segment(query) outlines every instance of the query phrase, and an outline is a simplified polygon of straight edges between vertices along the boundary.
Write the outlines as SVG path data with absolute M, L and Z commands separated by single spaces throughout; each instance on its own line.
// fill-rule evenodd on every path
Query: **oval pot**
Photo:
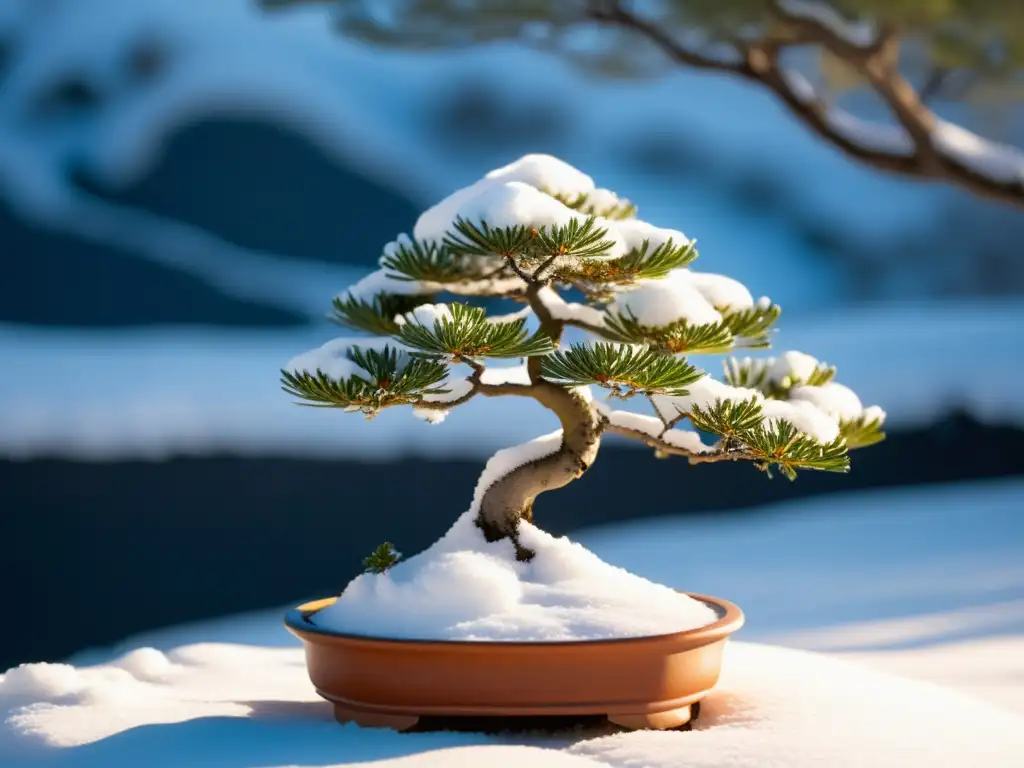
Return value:
M 315 612 L 334 602 L 333 598 L 307 603 L 289 612 L 284 620 L 288 630 L 303 642 L 310 679 L 320 695 L 334 704 L 338 721 L 405 730 L 414 726 L 420 717 L 603 716 L 626 728 L 673 728 L 687 723 L 695 713 L 694 705 L 709 692 L 719 679 L 723 648 L 728 637 L 742 626 L 745 617 L 739 607 L 723 599 L 691 594 L 718 612 L 718 620 L 704 627 L 666 635 L 591 641 L 553 642 L 485 642 L 390 639 L 337 633 L 315 626 Z

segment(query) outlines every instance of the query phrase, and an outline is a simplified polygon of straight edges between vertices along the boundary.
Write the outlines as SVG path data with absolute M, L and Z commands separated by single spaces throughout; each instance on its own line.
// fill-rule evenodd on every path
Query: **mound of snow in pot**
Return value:
M 707 605 L 600 560 L 596 555 L 566 538 L 556 538 L 525 522 L 520 524 L 520 543 L 537 553 L 529 563 L 517 561 L 511 541 L 487 543 L 474 521 L 485 491 L 515 467 L 555 452 L 562 441 L 559 431 L 520 446 L 499 451 L 488 463 L 477 486 L 473 505 L 438 542 L 426 550 L 382 574 L 365 573 L 351 582 L 336 602 L 311 617 L 315 625 L 343 633 L 400 638 L 475 641 L 576 641 L 669 634 L 703 626 L 715 621 L 718 615 Z

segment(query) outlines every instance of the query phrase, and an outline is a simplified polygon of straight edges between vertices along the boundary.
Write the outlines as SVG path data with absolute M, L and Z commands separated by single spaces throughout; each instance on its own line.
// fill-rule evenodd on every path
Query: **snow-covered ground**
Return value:
M 749 623 L 727 650 L 723 679 L 707 700 L 695 731 L 618 733 L 609 728 L 489 736 L 443 732 L 399 735 L 338 726 L 308 685 L 301 652 L 280 624 L 281 611 L 226 619 L 132 638 L 119 648 L 83 652 L 68 665 L 25 666 L 0 677 L 0 762 L 5 766 L 374 766 L 396 768 L 535 765 L 539 768 L 640 768 L 803 766 L 931 768 L 971 765 L 1012 768 L 1024 752 L 1024 522 L 1024 481 L 1008 480 L 949 487 L 865 493 L 787 504 L 741 516 L 655 520 L 586 531 L 575 537 L 605 559 L 667 584 L 729 596 L 745 607 Z

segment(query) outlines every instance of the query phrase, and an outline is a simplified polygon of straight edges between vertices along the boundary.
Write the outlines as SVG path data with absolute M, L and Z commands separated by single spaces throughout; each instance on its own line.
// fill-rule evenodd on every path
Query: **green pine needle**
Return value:
M 593 260 L 567 266 L 556 270 L 554 275 L 557 280 L 568 283 L 583 282 L 598 285 L 630 285 L 641 279 L 664 279 L 672 270 L 685 267 L 694 261 L 698 255 L 693 242 L 677 245 L 670 239 L 652 251 L 649 246 L 649 241 L 645 240 L 640 249 L 634 249 L 624 256 L 616 259 L 599 261 Z
M 558 351 L 542 360 L 541 372 L 544 378 L 568 386 L 596 384 L 612 390 L 612 395 L 625 398 L 636 394 L 681 396 L 687 393 L 686 387 L 699 379 L 703 374 L 685 360 L 653 349 L 599 342 L 591 345 L 573 344 L 568 350 Z
M 725 323 L 714 323 L 695 325 L 685 320 L 677 321 L 669 325 L 656 327 L 642 325 L 628 309 L 626 313 L 606 312 L 604 336 L 623 343 L 638 344 L 648 344 L 673 354 L 682 353 L 698 354 L 705 353 L 719 353 L 731 350 L 734 345 L 734 337 Z
M 724 377 L 727 384 L 736 387 L 755 389 L 765 392 L 768 388 L 768 363 L 764 360 L 745 358 L 741 360 L 736 358 L 730 358 L 723 361 Z
M 715 403 L 705 408 L 693 404 L 689 414 L 691 423 L 698 429 L 720 436 L 730 444 L 734 438 L 739 438 L 760 426 L 763 420 L 762 405 L 752 396 L 749 400 L 738 401 L 717 399 Z
M 434 386 L 446 380 L 448 366 L 435 358 L 413 356 L 388 346 L 379 351 L 352 346 L 347 356 L 363 370 L 344 379 L 333 378 L 319 369 L 315 372 L 281 370 L 282 389 L 300 400 L 299 404 L 314 407 L 337 407 L 360 410 L 370 418 L 384 407 L 418 403 L 426 394 L 442 394 L 448 391 Z
M 380 261 L 381 266 L 393 272 L 394 279 L 408 281 L 419 281 L 445 284 L 479 279 L 501 267 L 501 263 L 495 264 L 494 260 L 480 257 L 470 257 L 454 253 L 444 246 L 431 242 L 410 241 L 398 243 L 393 252 L 382 257 Z
M 634 218 L 637 214 L 637 206 L 628 200 L 621 199 L 611 206 L 597 206 L 592 202 L 590 193 L 565 194 L 561 193 L 553 193 L 548 190 L 542 190 L 568 207 L 587 215 L 603 217 L 607 219 L 617 220 Z
M 608 230 L 598 227 L 594 216 L 583 220 L 573 219 L 563 226 L 533 228 L 521 225 L 503 228 L 492 228 L 485 222 L 476 224 L 461 218 L 455 220 L 456 233 L 446 236 L 445 245 L 453 254 L 464 256 L 484 256 L 497 255 L 512 259 L 523 268 L 548 263 L 559 258 L 589 258 L 603 255 L 615 244 L 606 238 Z
M 431 327 L 414 322 L 408 322 L 402 326 L 397 336 L 407 346 L 434 355 L 450 355 L 454 359 L 483 357 L 514 358 L 550 354 L 554 348 L 549 337 L 541 333 L 530 336 L 524 318 L 500 322 L 488 322 L 484 309 L 460 303 L 450 304 L 452 318 L 437 318 Z
M 794 425 L 784 419 L 779 419 L 768 425 L 762 424 L 744 433 L 741 438 L 748 446 L 748 450 L 757 462 L 756 466 L 770 475 L 771 466 L 775 466 L 790 480 L 796 479 L 797 469 L 809 469 L 832 472 L 846 472 L 850 469 L 846 443 L 841 436 L 827 444 L 820 443 L 808 435 L 799 431 Z
M 445 245 L 454 255 L 477 256 L 488 256 L 496 254 L 501 256 L 512 257 L 526 253 L 532 238 L 531 229 L 523 225 L 503 228 L 492 228 L 485 222 L 481 222 L 478 226 L 459 217 L 455 222 L 456 234 L 448 234 L 445 239 Z
M 434 297 L 430 295 L 404 295 L 379 293 L 369 301 L 348 296 L 334 298 L 332 303 L 333 309 L 330 319 L 346 327 L 379 335 L 393 335 L 399 332 L 401 326 L 395 322 L 395 317 L 409 312 L 423 304 L 433 302 Z
M 836 373 L 836 367 L 821 363 L 810 376 L 806 382 L 788 375 L 781 381 L 771 380 L 768 375 L 769 365 L 768 361 L 745 358 L 741 360 L 732 358 L 723 362 L 726 383 L 732 386 L 758 389 L 768 398 L 787 400 L 790 392 L 796 385 L 820 386 L 833 380 Z
M 364 573 L 383 574 L 400 561 L 402 557 L 401 553 L 394 549 L 393 545 L 389 542 L 384 542 L 375 548 L 373 552 L 363 560 L 364 569 Z
M 805 381 L 791 374 L 786 376 L 780 381 L 768 381 L 766 395 L 776 399 L 788 399 L 790 391 L 795 387 L 800 385 L 815 386 L 820 386 L 828 383 L 834 379 L 837 369 L 821 362 Z
M 765 425 L 762 406 L 753 397 L 743 401 L 719 400 L 709 407 L 692 406 L 689 416 L 695 428 L 718 435 L 722 438 L 719 449 L 725 451 L 734 451 L 755 462 L 755 466 L 769 474 L 772 466 L 776 467 L 790 480 L 795 479 L 798 468 L 835 472 L 846 472 L 849 468 L 848 448 L 852 447 L 841 436 L 828 444 L 824 444 L 801 432 L 790 422 L 780 419 Z
M 828 383 L 834 379 L 836 372 L 836 367 L 821 363 L 811 375 L 806 382 L 800 382 L 809 386 L 819 386 Z
M 866 447 L 883 441 L 887 436 L 882 429 L 882 418 L 870 419 L 862 415 L 854 420 L 840 420 L 840 432 L 850 449 Z
M 777 305 L 772 305 L 766 308 L 754 307 L 743 309 L 726 309 L 722 311 L 723 321 L 734 337 L 742 340 L 742 346 L 746 348 L 761 349 L 770 347 L 769 332 L 781 313 L 781 308 Z

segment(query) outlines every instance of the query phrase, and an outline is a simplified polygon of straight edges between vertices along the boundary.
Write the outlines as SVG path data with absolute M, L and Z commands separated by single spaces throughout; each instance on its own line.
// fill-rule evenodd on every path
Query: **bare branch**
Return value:
M 534 284 L 536 282 L 532 276 L 529 273 L 522 270 L 511 256 L 506 256 L 506 261 L 507 265 L 522 281 L 528 285 Z
M 600 337 L 604 337 L 605 331 L 598 326 L 593 325 L 578 319 L 573 318 L 571 319 L 564 319 L 560 320 L 564 325 L 585 330 Z
M 447 411 L 452 409 L 467 402 L 482 390 L 479 385 L 475 385 L 468 392 L 453 400 L 422 400 L 413 404 L 413 409 L 426 410 Z
M 944 180 L 979 195 L 1024 207 L 1024 173 L 990 171 L 991 163 L 983 168 L 935 140 L 939 122 L 922 97 L 899 72 L 899 30 L 883 24 L 869 43 L 851 39 L 812 15 L 795 13 L 789 5 L 776 2 L 770 7 L 784 31 L 744 46 L 744 58 L 736 62 L 707 58 L 685 47 L 654 21 L 646 20 L 623 8 L 621 3 L 611 0 L 588 8 L 590 19 L 635 31 L 665 53 L 673 62 L 701 70 L 731 73 L 769 89 L 803 125 L 847 155 L 882 170 L 916 178 Z M 797 81 L 780 66 L 779 53 L 783 47 L 810 43 L 825 48 L 865 78 L 877 95 L 886 103 L 908 140 L 905 149 L 899 139 L 887 146 L 865 141 L 819 96 L 803 81 Z M 1009 160 L 1024 170 L 1024 153 Z M 876 134 L 885 128 L 877 126 Z
M 732 62 L 707 57 L 681 46 L 656 24 L 636 16 L 622 8 L 619 2 L 594 2 L 587 7 L 587 15 L 594 20 L 634 30 L 645 37 L 663 51 L 669 58 L 677 63 L 703 70 L 740 74 L 744 65 L 739 61 Z

